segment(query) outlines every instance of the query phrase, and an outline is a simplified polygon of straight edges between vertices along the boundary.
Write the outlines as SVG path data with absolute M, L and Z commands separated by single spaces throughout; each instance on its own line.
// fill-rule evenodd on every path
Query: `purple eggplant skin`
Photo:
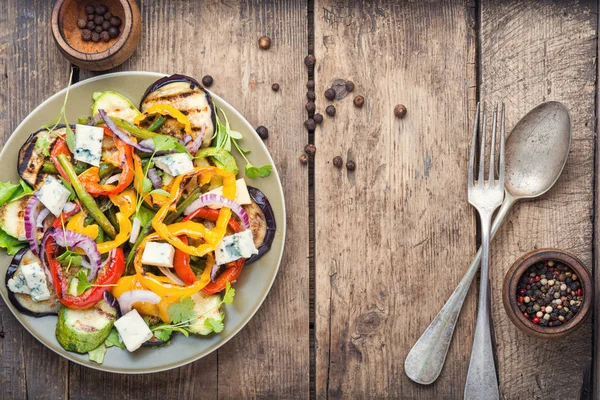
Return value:
M 166 341 L 162 340 L 159 339 L 154 336 L 153 337 L 142 344 L 142 347 L 157 347 L 165 345 L 170 343 L 170 339 Z
M 264 216 L 264 221 L 266 224 L 266 231 L 264 234 L 264 238 L 258 248 L 258 254 L 253 255 L 245 261 L 246 265 L 254 262 L 260 258 L 270 250 L 273 241 L 275 237 L 276 227 L 276 223 L 273 210 L 267 197 L 258 189 L 254 187 L 248 186 L 248 191 L 252 200 L 257 204 Z
M 28 247 L 20 250 L 13 258 L 7 270 L 5 277 L 5 286 L 6 284 L 9 299 L 13 306 L 22 313 L 36 318 L 51 315 L 57 315 L 60 308 L 61 304 L 56 295 L 53 287 L 48 287 L 52 298 L 39 302 L 34 302 L 29 295 L 12 292 L 8 287 L 8 282 L 18 270 L 19 266 L 23 263 L 30 263 L 39 259 L 34 255 Z

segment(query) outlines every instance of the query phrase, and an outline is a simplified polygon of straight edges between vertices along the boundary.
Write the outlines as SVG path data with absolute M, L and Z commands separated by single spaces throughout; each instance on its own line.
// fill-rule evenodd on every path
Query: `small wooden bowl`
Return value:
M 580 327 L 589 315 L 593 297 L 593 285 L 590 273 L 585 268 L 582 262 L 573 254 L 557 249 L 538 249 L 525 254 L 515 261 L 506 274 L 503 287 L 503 301 L 504 307 L 510 319 L 514 325 L 527 334 L 542 339 L 553 339 L 563 337 L 570 334 Z M 563 263 L 578 275 L 583 291 L 583 300 L 580 309 L 574 317 L 565 324 L 555 327 L 548 327 L 535 324 L 524 316 L 518 307 L 517 290 L 519 281 L 528 268 L 537 263 L 545 261 L 553 261 Z
M 74 64 L 83 69 L 95 71 L 102 71 L 111 69 L 119 65 L 132 55 L 140 40 L 141 34 L 141 15 L 135 0 L 57 0 L 52 15 L 52 31 L 54 39 L 64 57 Z M 86 42 L 81 39 L 82 30 L 77 26 L 77 19 L 86 17 L 85 7 L 89 5 L 96 6 L 104 3 L 112 14 L 122 19 L 119 36 L 107 42 Z

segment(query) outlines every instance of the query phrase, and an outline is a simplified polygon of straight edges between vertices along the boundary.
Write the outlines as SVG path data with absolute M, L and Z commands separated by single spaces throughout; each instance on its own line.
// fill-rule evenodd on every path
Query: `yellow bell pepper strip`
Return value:
M 134 154 L 133 158 L 134 160 L 134 188 L 140 195 L 143 199 L 145 203 L 149 205 L 152 209 L 161 207 L 170 199 L 167 196 L 159 194 L 149 195 L 151 194 L 143 194 L 143 183 L 145 176 L 145 174 L 140 157 Z M 169 191 L 171 184 L 164 187 L 163 186 L 163 190 Z
M 234 199 L 236 190 L 235 175 L 230 172 L 213 167 L 198 167 L 193 170 L 185 174 L 179 175 L 174 181 L 171 189 L 169 202 L 165 204 L 159 209 L 152 222 L 152 226 L 161 238 L 165 240 L 178 249 L 188 254 L 198 256 L 205 256 L 209 251 L 214 251 L 217 245 L 222 239 L 226 232 L 228 223 L 231 216 L 231 210 L 226 207 L 221 208 L 219 212 L 219 216 L 213 229 L 207 230 L 202 224 L 191 221 L 169 225 L 164 224 L 164 219 L 170 211 L 175 211 L 177 202 L 181 195 L 188 179 L 195 176 L 200 175 L 201 181 L 209 181 L 212 175 L 221 175 L 223 178 L 223 196 L 230 199 Z M 195 238 L 202 238 L 207 242 L 196 247 L 183 243 L 177 236 L 183 235 Z
M 99 227 L 95 224 L 91 224 L 87 226 L 84 226 L 84 222 L 87 215 L 84 211 L 80 211 L 80 212 L 74 215 L 68 222 L 65 229 L 85 235 L 89 237 L 94 240 L 98 237 L 99 233 Z
M 145 120 L 147 117 L 155 115 L 166 115 L 170 116 L 174 118 L 183 125 L 187 134 L 193 135 L 193 133 L 189 119 L 183 113 L 173 106 L 166 104 L 156 104 L 151 106 L 142 113 L 135 117 L 133 122 L 140 127 L 141 122 Z
M 119 231 L 114 240 L 98 244 L 98 251 L 102 254 L 120 246 L 128 240 L 131 235 L 132 229 L 132 224 L 130 220 L 131 215 L 136 211 L 136 195 L 134 189 L 128 189 L 118 194 L 109 196 L 110 201 L 119 208 L 119 212 L 115 215 L 119 226 Z

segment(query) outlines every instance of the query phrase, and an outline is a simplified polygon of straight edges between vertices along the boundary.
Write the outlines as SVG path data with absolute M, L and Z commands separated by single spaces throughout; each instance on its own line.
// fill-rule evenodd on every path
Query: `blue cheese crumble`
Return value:
M 47 175 L 45 179 L 44 183 L 36 194 L 37 197 L 52 214 L 59 216 L 68 200 L 70 193 L 68 189 L 57 179 L 50 175 Z
M 11 291 L 18 293 L 28 294 L 31 296 L 32 300 L 37 302 L 50 299 L 50 293 L 47 286 L 46 276 L 42 268 L 38 262 L 33 262 L 33 263 L 22 265 L 20 268 L 20 273 L 14 275 L 8 282 L 8 286 Z
M 187 154 L 181 153 L 172 154 L 153 158 L 156 166 L 168 174 L 172 176 L 177 176 L 188 172 L 194 169 L 193 163 Z
M 99 127 L 76 124 L 75 143 L 74 159 L 94 166 L 99 167 L 101 159 L 102 147 L 102 143 L 104 132 L 103 128 Z
M 142 264 L 155 266 L 162 267 L 172 268 L 175 251 L 174 247 L 167 243 L 153 242 L 148 242 L 146 246 L 142 255 Z
M 258 251 L 255 246 L 253 241 L 252 230 L 246 230 L 239 233 L 224 237 L 222 241 L 218 245 L 215 251 L 215 260 L 217 265 L 223 265 L 241 258 L 249 258 L 254 254 L 258 254 Z

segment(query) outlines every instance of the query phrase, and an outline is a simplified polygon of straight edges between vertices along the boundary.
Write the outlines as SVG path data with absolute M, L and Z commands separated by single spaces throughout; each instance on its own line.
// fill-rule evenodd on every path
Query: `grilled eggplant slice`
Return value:
M 40 259 L 28 248 L 23 248 L 14 257 L 7 270 L 5 278 L 5 284 L 7 288 L 9 300 L 21 313 L 35 317 L 41 317 L 49 315 L 57 315 L 61 305 L 51 284 L 47 280 L 48 289 L 50 293 L 50 299 L 38 302 L 33 301 L 30 295 L 19 293 L 15 293 L 8 289 L 8 282 L 14 275 L 19 273 L 21 265 L 25 265 L 35 262 L 41 263 Z
M 42 149 L 36 146 L 38 138 L 43 135 L 47 135 L 48 145 L 48 150 L 51 151 L 56 142 L 58 135 L 65 135 L 65 125 L 60 125 L 53 131 L 57 134 L 48 135 L 48 129 L 41 129 L 31 134 L 25 143 L 21 148 L 19 152 L 18 163 L 18 172 L 22 179 L 36 189 L 41 187 L 47 175 L 43 170 L 44 163 L 48 158 L 43 153 Z M 71 129 L 75 129 L 73 125 Z
M 273 210 L 266 196 L 258 189 L 254 187 L 248 186 L 248 191 L 252 200 L 252 204 L 243 206 L 249 216 L 250 222 L 250 229 L 252 230 L 255 246 L 259 252 L 246 260 L 245 264 L 249 264 L 257 260 L 270 250 L 273 241 L 275 236 L 276 228 L 276 224 Z
M 13 237 L 23 241 L 27 239 L 26 236 L 24 218 L 28 202 L 30 201 L 31 195 L 27 195 L 17 200 L 6 203 L 0 207 L 0 228 Z
M 168 104 L 173 106 L 179 110 L 188 117 L 195 135 L 200 133 L 205 124 L 206 128 L 203 138 L 202 148 L 209 146 L 215 130 L 216 124 L 216 117 L 213 102 L 210 95 L 195 79 L 182 75 L 171 75 L 171 76 L 159 79 L 148 88 L 142 99 L 139 109 L 143 112 L 151 106 L 155 104 Z M 185 135 L 184 126 L 174 119 L 169 117 L 165 122 L 156 132 L 163 134 L 168 134 L 181 140 Z

